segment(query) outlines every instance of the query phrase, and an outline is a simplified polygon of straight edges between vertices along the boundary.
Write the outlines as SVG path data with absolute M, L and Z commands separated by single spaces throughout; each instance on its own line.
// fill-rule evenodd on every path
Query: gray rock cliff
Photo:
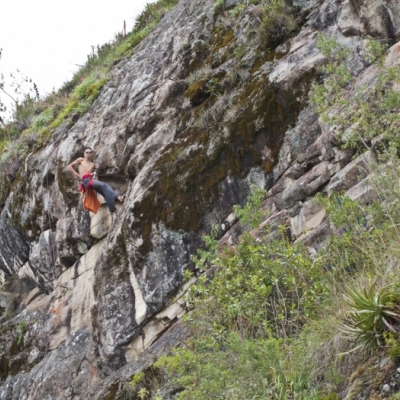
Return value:
M 362 55 L 368 35 L 391 44 L 388 63 L 400 65 L 400 5 L 393 1 L 295 1 L 298 28 L 277 40 L 273 51 L 260 31 L 256 7 L 248 6 L 235 20 L 216 13 L 213 0 L 181 0 L 135 50 L 133 55 L 116 65 L 108 82 L 90 109 L 69 128 L 62 124 L 47 143 L 28 154 L 11 188 L 0 217 L 0 281 L 4 282 L 13 274 L 36 281 L 38 287 L 18 298 L 21 303 L 15 316 L 2 316 L 0 323 L 0 399 L 115 399 L 123 384 L 189 335 L 180 321 L 187 311 L 184 293 L 194 280 L 183 282 L 184 270 L 195 270 L 190 258 L 202 244 L 201 236 L 215 224 L 221 226 L 223 243 L 234 244 L 240 231 L 232 211 L 233 204 L 244 204 L 253 184 L 269 190 L 263 207 L 270 212 L 266 223 L 273 227 L 287 223 L 292 238 L 313 246 L 322 242 L 331 234 L 323 208 L 312 203 L 312 197 L 321 190 L 329 193 L 340 191 L 366 202 L 374 198 L 367 183 L 369 152 L 353 161 L 353 151 L 342 149 L 333 129 L 320 120 L 308 103 L 308 90 L 319 76 L 318 67 L 327 61 L 316 46 L 318 33 L 333 37 L 355 51 L 350 61 L 351 72 L 359 81 L 373 83 L 375 70 Z M 117 216 L 111 216 L 105 204 L 93 216 L 83 211 L 76 184 L 65 167 L 82 153 L 86 146 L 93 148 L 100 168 L 98 177 L 126 196 Z M 0 306 L 8 301 L 4 292 Z

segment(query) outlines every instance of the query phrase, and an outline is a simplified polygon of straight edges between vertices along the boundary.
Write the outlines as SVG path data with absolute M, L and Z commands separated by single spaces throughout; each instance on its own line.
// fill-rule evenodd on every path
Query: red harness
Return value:
M 93 174 L 86 174 L 82 176 L 82 181 L 88 178 L 92 178 L 89 182 L 88 186 L 91 188 L 93 187 Z M 80 192 L 84 192 L 87 190 L 82 182 L 79 187 Z

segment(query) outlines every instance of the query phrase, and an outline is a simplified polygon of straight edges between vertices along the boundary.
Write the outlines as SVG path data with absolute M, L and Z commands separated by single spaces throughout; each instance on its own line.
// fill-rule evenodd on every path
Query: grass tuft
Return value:
M 28 95 L 21 103 L 17 104 L 14 114 L 14 120 L 4 126 L 0 126 L 0 167 L 0 174 L 4 174 L 4 169 L 10 169 L 2 164 L 2 159 L 9 160 L 9 154 L 4 154 L 4 150 L 10 147 L 10 143 L 15 142 L 15 147 L 19 149 L 18 158 L 22 158 L 27 149 L 35 145 L 37 149 L 45 145 L 52 136 L 55 130 L 64 122 L 71 124 L 88 110 L 99 95 L 101 90 L 110 78 L 109 72 L 112 67 L 123 58 L 132 55 L 134 49 L 154 28 L 165 14 L 176 4 L 178 0 L 159 0 L 154 3 L 148 4 L 145 9 L 137 18 L 133 31 L 126 36 L 116 33 L 114 41 L 97 47 L 92 47 L 92 51 L 87 57 L 86 63 L 76 72 L 71 80 L 63 85 L 57 93 L 52 93 L 43 100 L 38 100 Z

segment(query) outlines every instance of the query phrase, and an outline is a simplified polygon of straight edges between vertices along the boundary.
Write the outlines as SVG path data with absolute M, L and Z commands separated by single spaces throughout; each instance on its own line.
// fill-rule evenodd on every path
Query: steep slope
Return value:
M 266 206 L 271 212 L 270 225 L 289 224 L 293 238 L 300 238 L 306 228 L 307 244 L 322 241 L 329 233 L 323 210 L 315 207 L 308 198 L 327 185 L 329 190 L 354 190 L 356 198 L 364 196 L 368 188 L 350 189 L 363 179 L 359 161 L 351 161 L 352 152 L 340 148 L 329 127 L 321 121 L 307 103 L 307 93 L 318 75 L 317 67 L 327 61 L 316 46 L 318 33 L 334 37 L 354 51 L 350 66 L 353 76 L 374 75 L 363 55 L 367 34 L 392 43 L 400 36 L 399 6 L 391 2 L 371 3 L 297 1 L 293 11 L 298 27 L 280 26 L 278 35 L 262 24 L 261 10 L 252 4 L 236 13 L 219 12 L 212 0 L 182 0 L 139 45 L 132 57 L 121 62 L 112 70 L 110 79 L 89 111 L 70 128 L 65 124 L 60 125 L 45 146 L 38 145 L 29 153 L 12 187 L 1 216 L 0 276 L 2 281 L 13 274 L 32 277 L 39 285 L 23 300 L 24 310 L 12 318 L 3 317 L 0 330 L 0 396 L 5 399 L 78 398 L 114 398 L 120 381 L 128 380 L 133 374 L 149 366 L 155 357 L 178 343 L 188 334 L 182 326 L 174 325 L 187 311 L 182 295 L 191 281 L 182 286 L 184 270 L 194 270 L 190 257 L 201 244 L 201 235 L 215 224 L 221 225 L 224 242 L 234 243 L 238 232 L 231 212 L 234 204 L 243 204 L 253 184 L 270 190 Z M 76 186 L 64 167 L 83 153 L 86 146 L 94 148 L 100 168 L 100 179 L 127 195 L 118 217 L 112 218 L 104 204 L 96 216 L 90 216 L 82 210 Z M 391 63 L 399 63 L 393 47 Z M 227 8 L 235 6 L 236 2 L 226 2 Z

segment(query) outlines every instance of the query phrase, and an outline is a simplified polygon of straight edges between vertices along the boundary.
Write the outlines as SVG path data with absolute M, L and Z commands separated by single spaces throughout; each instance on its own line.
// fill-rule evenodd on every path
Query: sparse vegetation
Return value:
M 317 44 L 328 60 L 327 64 L 320 70 L 325 76 L 324 85 L 315 85 L 311 94 L 310 100 L 325 121 L 335 126 L 336 134 L 342 142 L 344 147 L 356 147 L 361 151 L 371 147 L 371 143 L 374 138 L 379 138 L 381 145 L 381 150 L 386 151 L 386 144 L 393 148 L 399 146 L 399 137 L 397 133 L 400 120 L 398 112 L 400 105 L 400 93 L 393 87 L 400 82 L 400 66 L 385 68 L 382 59 L 386 47 L 371 39 L 368 42 L 365 57 L 369 62 L 374 61 L 378 69 L 376 83 L 369 87 L 361 87 L 356 85 L 352 96 L 346 95 L 354 78 L 347 65 L 347 59 L 350 54 L 349 49 L 332 39 L 328 39 L 320 36 Z
M 385 161 L 384 169 L 378 164 L 369 166 L 374 173 L 369 180 L 379 201 L 364 206 L 342 195 L 319 196 L 318 201 L 322 203 L 329 217 L 335 235 L 311 257 L 301 243 L 293 244 L 284 235 L 285 227 L 281 227 L 281 238 L 273 241 L 267 231 L 254 237 L 245 233 L 236 248 L 224 247 L 220 249 L 214 235 L 204 237 L 208 250 L 201 250 L 196 261 L 199 273 L 197 283 L 189 290 L 187 299 L 193 310 L 186 320 L 193 333 L 192 339 L 169 356 L 161 358 L 157 365 L 164 370 L 181 390 L 179 399 L 219 398 L 240 399 L 248 398 L 293 399 L 336 399 L 346 375 L 355 370 L 348 396 L 354 399 L 364 386 L 361 378 L 369 369 L 356 368 L 364 356 L 386 351 L 393 360 L 399 356 L 400 287 L 397 283 L 400 264 L 398 249 L 399 236 L 398 223 L 400 216 L 398 181 L 400 177 L 400 163 L 397 153 L 398 145 L 394 130 L 398 123 L 398 91 L 392 86 L 398 82 L 397 68 L 384 68 L 383 57 L 386 48 L 371 40 L 367 43 L 365 57 L 368 62 L 374 62 L 379 71 L 377 87 L 356 89 L 351 95 L 353 77 L 346 66 L 350 50 L 333 40 L 319 37 L 319 47 L 329 62 L 321 69 L 325 83 L 314 85 L 310 100 L 325 121 L 336 127 L 345 147 L 357 147 L 360 152 L 371 147 L 371 140 L 383 136 L 377 149 L 380 162 Z M 254 227 L 259 225 L 261 204 L 264 194 L 255 192 L 247 206 L 235 208 L 237 216 Z M 350 133 L 344 131 L 357 122 L 359 126 Z M 379 387 L 381 377 L 373 382 Z
M 178 0 L 159 0 L 153 3 L 147 4 L 144 11 L 136 18 L 133 30 L 129 35 L 117 34 L 114 41 L 92 49 L 84 66 L 79 69 L 71 80 L 63 85 L 58 92 L 50 94 L 44 99 L 39 99 L 37 87 L 33 86 L 33 90 L 23 94 L 15 102 L 15 107 L 12 120 L 4 125 L 0 124 L 0 174 L 14 178 L 18 170 L 20 163 L 28 148 L 43 146 L 52 136 L 62 123 L 70 125 L 81 115 L 87 111 L 98 96 L 101 90 L 108 80 L 110 69 L 124 57 L 131 55 L 134 49 L 158 23 L 165 13 L 175 5 Z M 0 82 L 0 92 L 5 90 L 2 78 Z M 0 102 L 0 113 L 4 108 Z
M 392 284 L 398 277 L 400 262 L 398 248 L 399 239 L 398 222 L 400 215 L 398 182 L 400 175 L 400 163 L 397 156 L 400 96 L 393 86 L 399 79 L 399 69 L 393 68 L 385 69 L 382 61 L 385 48 L 374 41 L 368 42 L 365 59 L 379 68 L 379 80 L 374 88 L 358 88 L 353 97 L 345 96 L 352 88 L 353 77 L 346 65 L 350 50 L 333 40 L 320 36 L 318 46 L 327 59 L 326 65 L 320 70 L 325 83 L 314 85 L 310 101 L 324 120 L 336 127 L 344 147 L 372 148 L 372 139 L 380 136 L 382 145 L 378 147 L 381 158 L 389 162 L 383 171 L 378 165 L 372 166 L 376 177 L 370 181 L 381 201 L 363 206 L 342 195 L 318 196 L 329 217 L 334 235 L 323 248 L 318 248 L 313 258 L 303 243 L 292 243 L 286 234 L 286 226 L 279 227 L 279 238 L 272 237 L 267 227 L 255 236 L 254 232 L 244 234 L 236 247 L 219 247 L 217 239 L 218 231 L 204 237 L 205 246 L 194 259 L 197 266 L 197 283 L 188 290 L 187 303 L 193 309 L 186 321 L 193 334 L 191 339 L 171 355 L 163 357 L 155 364 L 167 373 L 180 392 L 180 399 L 335 399 L 346 373 L 353 368 L 364 354 L 373 354 L 376 350 L 387 351 L 392 358 L 399 357 L 400 286 Z M 86 65 L 62 91 L 67 94 L 65 99 L 57 98 L 36 107 L 26 118 L 31 121 L 17 142 L 20 131 L 13 124 L 2 133 L 4 140 L 0 143 L 2 172 L 14 177 L 18 170 L 20 150 L 29 146 L 30 135 L 36 135 L 42 145 L 62 123 L 71 123 L 73 115 L 82 115 L 91 105 L 108 79 L 108 69 L 123 56 L 129 54 L 157 23 L 174 1 L 161 0 L 148 6 L 137 21 L 133 32 L 114 46 L 107 45 L 93 50 Z M 233 89 L 238 85 L 247 83 L 250 73 L 239 64 L 246 50 L 235 43 L 234 33 L 226 23 L 221 23 L 222 40 L 217 41 L 215 49 L 229 46 L 235 56 L 234 65 L 226 74 L 215 74 L 211 63 L 193 72 L 187 80 L 189 86 L 186 93 L 196 110 L 196 128 L 218 131 L 220 122 L 235 119 L 229 112 L 236 111 L 237 94 Z M 269 44 L 279 42 L 296 29 L 296 19 L 281 1 L 253 0 L 242 3 L 226 14 L 237 19 L 251 5 L 259 6 L 253 17 L 259 20 L 259 28 Z M 262 209 L 262 202 L 266 194 L 264 190 L 254 190 L 247 205 L 234 207 L 234 211 L 242 223 L 256 229 L 266 216 Z M 145 373 L 138 373 L 127 386 L 127 394 L 142 399 L 151 398 L 152 392 L 146 385 Z M 171 147 L 165 154 L 164 162 L 174 166 L 184 153 L 180 147 Z M 216 4 L 216 13 L 224 9 L 225 3 L 219 0 Z M 18 331 L 20 345 L 26 328 L 21 326 Z M 354 383 L 351 394 L 355 398 L 360 385 Z M 192 272 L 185 271 L 185 281 L 192 277 Z
M 27 329 L 27 325 L 26 321 L 23 320 L 19 322 L 19 323 L 16 330 L 18 335 L 17 344 L 19 346 L 21 345 L 23 341 L 24 335 L 25 334 Z
M 247 204 L 243 207 L 238 206 L 234 206 L 234 211 L 239 219 L 244 223 L 248 223 L 251 228 L 257 228 L 259 224 L 263 217 L 265 217 L 265 213 L 262 209 L 262 201 L 266 196 L 266 191 L 260 188 L 254 187 L 251 195 L 249 199 Z
M 216 1 L 214 10 L 217 15 L 213 33 L 215 37 L 208 43 L 201 41 L 196 42 L 192 50 L 198 57 L 207 60 L 198 64 L 199 68 L 190 70 L 191 72 L 186 80 L 189 86 L 185 94 L 190 100 L 192 106 L 196 107 L 208 102 L 205 107 L 195 115 L 197 128 L 207 131 L 216 131 L 218 126 L 214 122 L 219 121 L 232 122 L 240 108 L 231 103 L 223 109 L 220 116 L 217 97 L 226 95 L 234 90 L 239 91 L 245 87 L 251 76 L 247 63 L 252 62 L 244 56 L 249 53 L 249 44 L 242 41 L 233 27 L 238 25 L 238 20 L 243 19 L 248 16 L 253 20 L 252 35 L 257 39 L 253 41 L 266 47 L 262 58 L 267 58 L 272 49 L 291 35 L 296 30 L 299 23 L 296 19 L 293 9 L 287 6 L 286 2 L 279 0 L 262 0 L 246 1 L 242 0 L 235 7 L 225 10 L 225 1 Z M 223 71 L 219 68 L 222 64 L 226 65 Z M 251 55 L 250 60 L 255 56 Z M 229 59 L 230 63 L 225 63 Z

